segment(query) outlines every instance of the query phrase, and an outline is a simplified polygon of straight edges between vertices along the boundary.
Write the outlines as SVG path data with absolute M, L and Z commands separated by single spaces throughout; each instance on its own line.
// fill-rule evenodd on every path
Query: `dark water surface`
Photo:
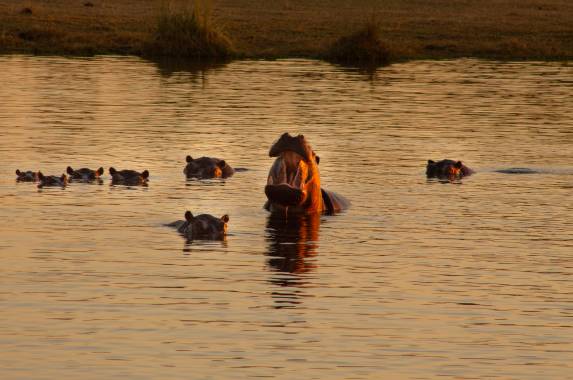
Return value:
M 196 71 L 129 58 L 76 59 L 0 56 L 0 377 L 4 379 L 227 379 L 250 378 L 302 379 L 556 379 L 573 378 L 573 67 L 559 63 L 503 63 L 466 60 L 396 64 L 369 74 L 306 60 L 238 62 Z M 304 133 L 319 156 L 323 186 L 350 198 L 353 207 L 341 215 L 272 221 L 262 208 L 267 172 L 271 164 L 267 149 L 283 131 Z M 229 235 L 225 242 L 187 241 L 163 224 L 182 218 L 187 208 L 194 213 L 230 214 Z M 14 169 L 40 169 L 46 174 L 62 174 L 67 166 L 105 167 L 104 184 L 72 184 L 64 189 L 15 182 Z M 185 155 L 222 157 L 231 165 L 250 169 L 226 180 L 186 181 L 182 173 Z M 479 173 L 456 184 L 425 180 L 424 167 L 428 159 L 459 158 Z M 110 186 L 107 168 L 150 170 L 149 187 Z M 496 172 L 512 168 L 528 168 L 530 173 Z

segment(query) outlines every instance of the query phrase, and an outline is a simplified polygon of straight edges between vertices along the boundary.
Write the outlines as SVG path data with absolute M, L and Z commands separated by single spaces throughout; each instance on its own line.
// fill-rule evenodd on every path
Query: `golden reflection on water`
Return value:
M 302 303 L 301 294 L 306 283 L 302 275 L 307 274 L 317 269 L 316 259 L 312 257 L 317 255 L 319 235 L 320 221 L 321 215 L 316 213 L 305 215 L 286 215 L 279 213 L 269 215 L 266 226 L 268 246 L 267 255 L 268 255 L 267 266 L 277 274 L 269 279 L 270 283 L 281 288 L 272 292 L 272 296 L 275 301 L 275 308 L 284 308 L 295 307 Z
M 298 274 L 309 272 L 316 268 L 316 264 L 305 261 L 305 258 L 315 255 L 318 247 L 318 241 L 320 222 L 320 214 L 313 213 L 308 215 L 293 215 L 289 216 L 281 215 L 272 215 L 268 216 L 267 229 L 269 245 L 268 255 L 277 257 L 269 259 L 268 263 L 270 267 L 279 271 Z
M 0 211 L 1 308 L 2 378 L 161 378 L 235 378 L 239 377 L 308 378 L 566 378 L 571 372 L 572 258 L 573 118 L 571 67 L 560 63 L 503 63 L 468 60 L 398 64 L 367 74 L 312 61 L 246 61 L 199 69 L 122 57 L 78 59 L 0 56 Z M 262 209 L 265 199 L 263 189 L 271 162 L 267 149 L 284 131 L 304 133 L 320 158 L 321 184 L 353 201 L 351 209 L 339 215 L 276 219 Z M 165 224 L 181 218 L 185 209 L 197 214 L 230 215 L 229 234 L 224 242 L 186 241 Z M 65 188 L 38 188 L 32 183 L 16 183 L 14 170 L 41 170 L 46 174 L 63 174 L 67 167 L 104 167 L 103 185 L 71 183 Z M 223 157 L 230 165 L 249 169 L 225 180 L 187 181 L 182 173 L 186 155 Z M 459 158 L 478 173 L 455 183 L 426 180 L 424 172 L 427 159 Z M 109 166 L 151 172 L 148 187 L 110 186 Z M 523 175 L 500 172 L 513 167 L 531 168 L 536 173 Z

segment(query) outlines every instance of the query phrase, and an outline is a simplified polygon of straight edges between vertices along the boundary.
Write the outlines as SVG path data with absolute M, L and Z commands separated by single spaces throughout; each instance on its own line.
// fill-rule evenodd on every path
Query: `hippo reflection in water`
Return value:
M 185 236 L 189 240 L 197 239 L 222 240 L 225 238 L 227 230 L 227 224 L 229 220 L 229 216 L 225 214 L 220 218 L 207 214 L 203 214 L 195 216 L 189 211 L 185 211 L 185 220 L 179 220 L 168 224 L 167 226 L 177 228 L 178 232 Z
M 98 180 L 102 174 L 103 175 L 104 171 L 103 166 L 96 170 L 94 170 L 87 168 L 83 168 L 75 170 L 72 167 L 68 166 L 66 170 L 69 176 L 70 182 L 76 181 L 79 182 L 92 182 Z
M 291 214 L 286 219 L 283 215 L 270 213 L 266 225 L 267 257 L 266 264 L 270 271 L 268 281 L 273 287 L 270 292 L 274 307 L 278 309 L 298 307 L 305 300 L 306 286 L 310 277 L 305 275 L 317 269 L 319 261 L 314 258 L 318 253 L 319 243 L 319 232 L 322 215 L 321 213 Z
M 448 159 L 446 159 L 436 162 L 432 160 L 428 160 L 426 170 L 426 174 L 428 178 L 455 179 L 470 175 L 474 173 L 474 171 L 468 167 L 464 165 L 461 161 L 456 161 Z
M 334 213 L 345 208 L 350 204 L 344 197 L 321 188 L 319 169 L 318 171 L 319 158 L 311 148 L 302 134 L 294 137 L 285 132 L 270 148 L 269 157 L 277 157 L 269 172 L 265 193 L 268 199 L 265 205 L 266 209 L 272 212 L 305 213 L 321 212 Z
M 268 253 L 269 258 L 268 263 L 269 267 L 277 271 L 298 274 L 305 273 L 313 270 L 316 266 L 314 262 L 305 262 L 305 258 L 313 256 L 317 253 L 321 214 L 317 213 L 312 213 L 308 214 L 291 215 L 288 219 L 276 214 L 271 214 L 268 218 L 266 227 L 268 246 Z
M 223 160 L 216 158 L 206 157 L 202 157 L 195 159 L 188 155 L 186 158 L 186 166 L 183 171 L 187 178 L 197 178 L 201 179 L 216 178 L 226 178 L 232 176 L 234 173 L 234 169 Z

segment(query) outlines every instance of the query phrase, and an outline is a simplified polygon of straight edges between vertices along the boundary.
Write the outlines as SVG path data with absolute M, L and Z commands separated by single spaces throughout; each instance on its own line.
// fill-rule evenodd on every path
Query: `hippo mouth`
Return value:
M 306 186 L 309 179 L 309 170 L 308 165 L 303 157 L 299 153 L 288 150 L 280 153 L 270 171 L 267 184 L 265 188 L 265 193 L 270 202 L 287 207 L 300 205 L 304 203 L 307 197 L 307 193 Z
M 280 204 L 284 206 L 284 207 L 295 206 L 302 204 L 306 196 L 305 192 L 301 189 L 296 188 L 288 184 L 280 184 L 276 185 L 269 185 L 265 186 L 265 193 L 267 197 L 271 202 Z

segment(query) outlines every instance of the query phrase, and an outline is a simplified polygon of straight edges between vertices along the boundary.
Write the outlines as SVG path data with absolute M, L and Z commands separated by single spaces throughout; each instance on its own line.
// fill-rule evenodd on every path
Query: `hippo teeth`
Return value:
M 302 190 L 303 186 L 302 175 L 301 167 L 299 165 L 298 167 L 293 180 L 292 182 L 292 186 L 298 188 Z
M 299 165 L 295 173 L 288 173 L 287 170 L 286 165 L 282 164 L 279 175 L 275 178 L 273 178 L 270 175 L 267 182 L 267 185 L 286 185 L 291 187 L 297 189 L 303 190 L 304 184 L 302 177 L 302 171 Z

